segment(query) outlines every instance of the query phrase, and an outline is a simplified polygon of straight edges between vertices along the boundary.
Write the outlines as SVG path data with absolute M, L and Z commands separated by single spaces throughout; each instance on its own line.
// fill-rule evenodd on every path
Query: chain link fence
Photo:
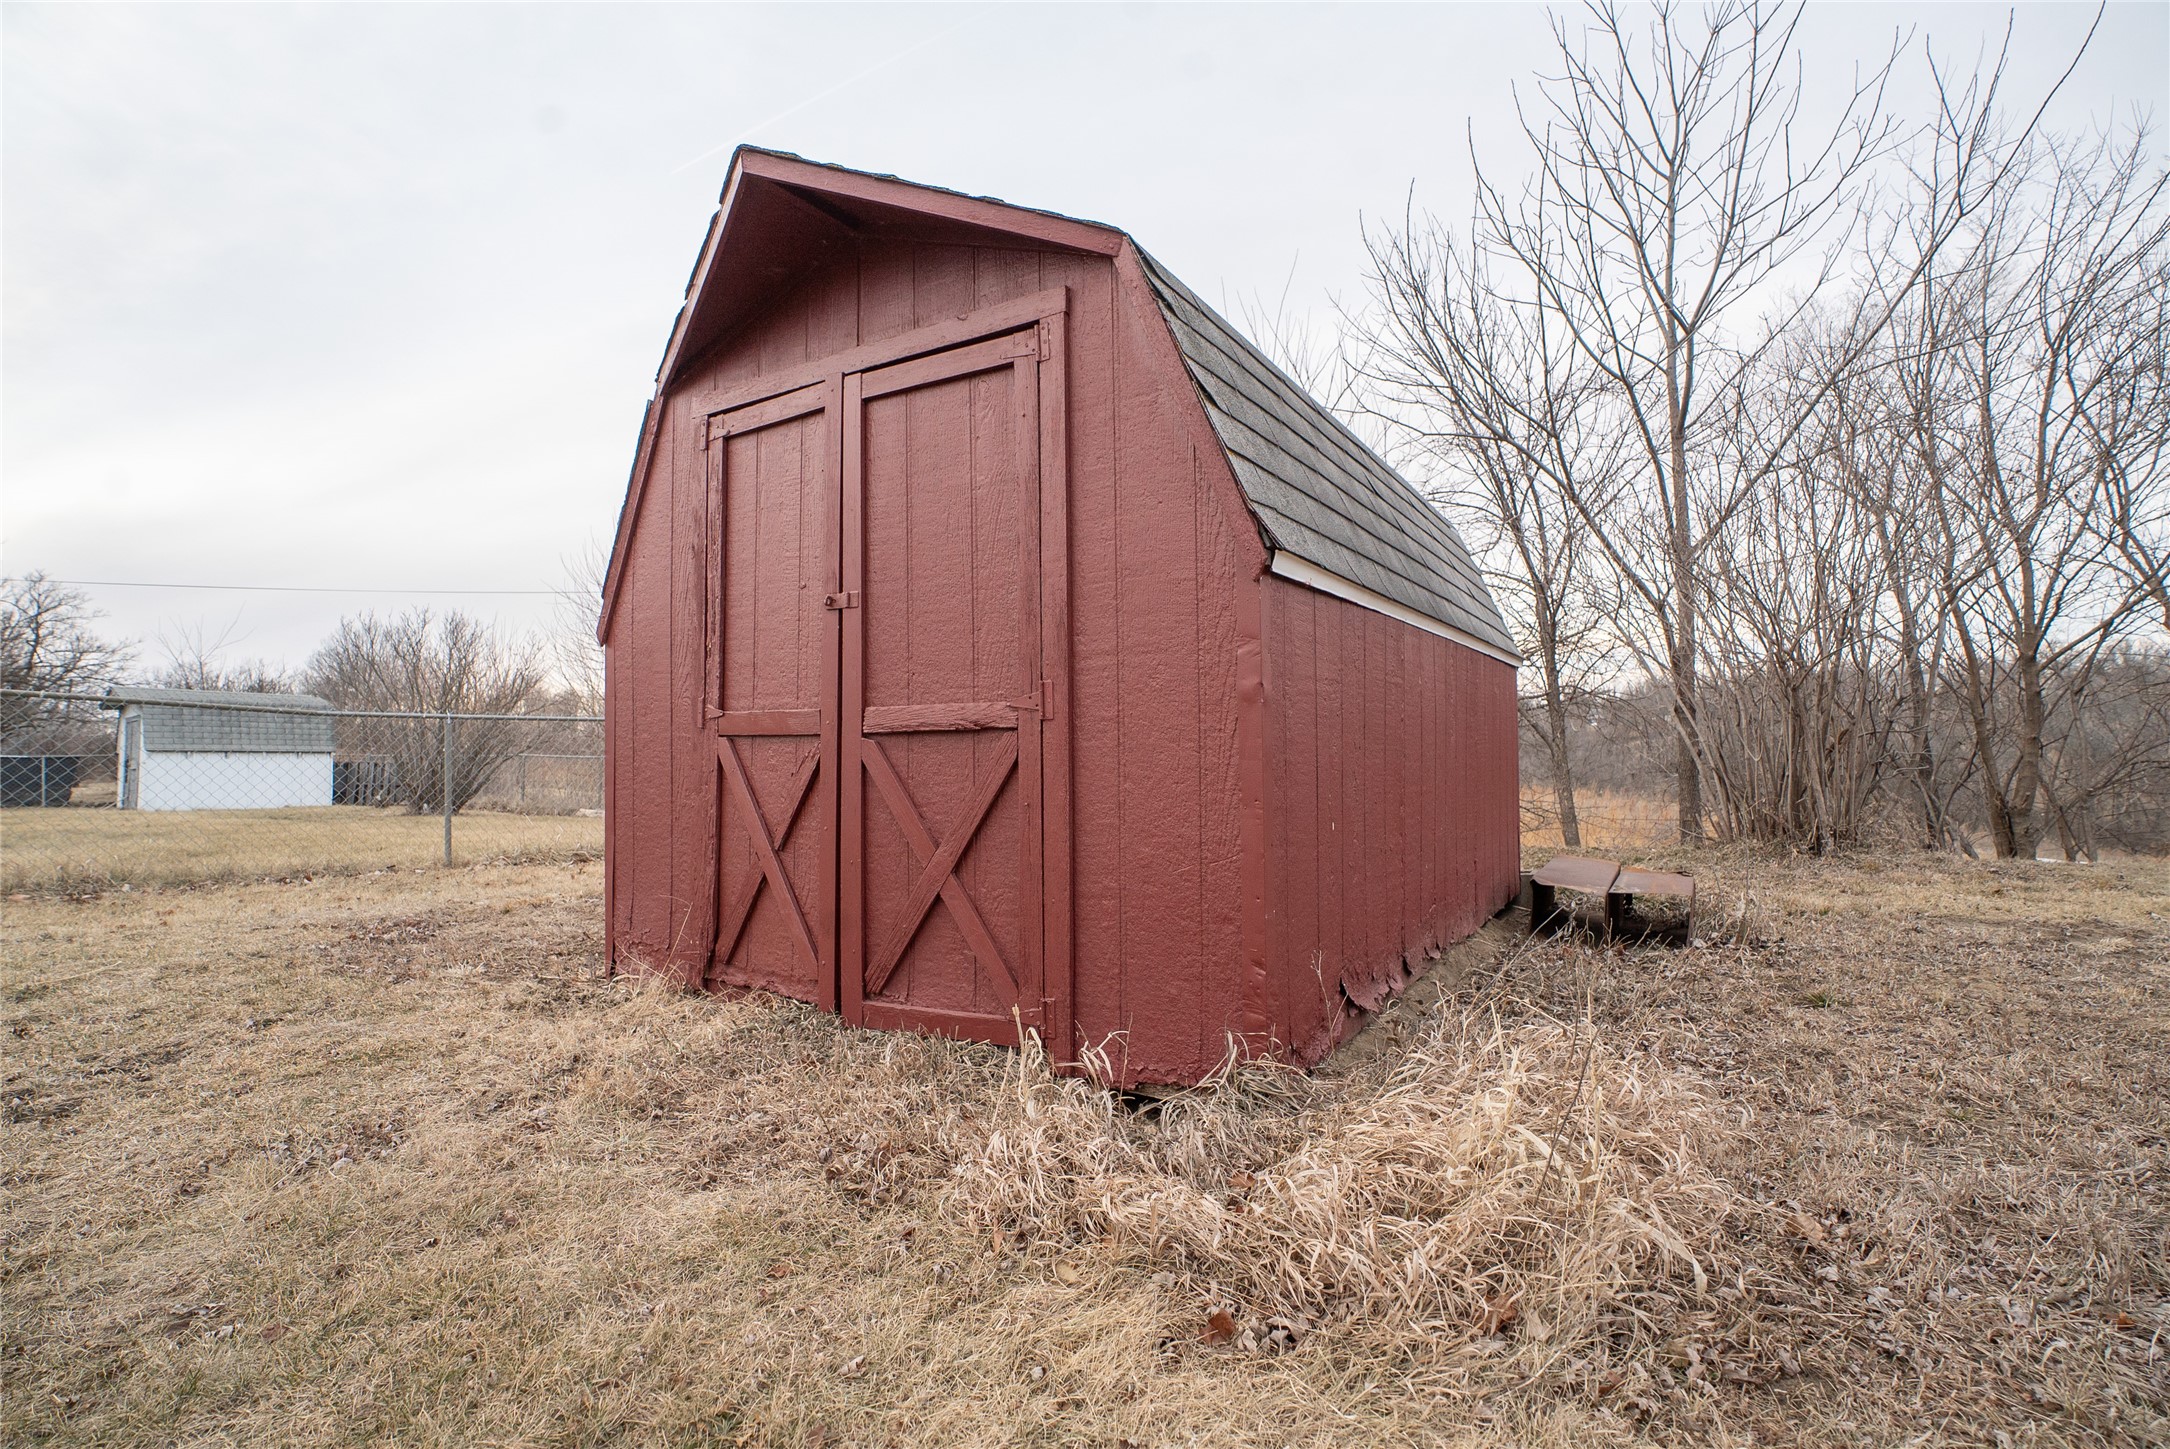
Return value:
M 489 860 L 565 860 L 599 856 L 603 838 L 603 740 L 601 717 L 581 714 L 471 714 L 344 710 L 309 696 L 119 687 L 98 695 L 0 690 L 6 752 L 0 755 L 0 891 L 74 891 L 463 864 Z

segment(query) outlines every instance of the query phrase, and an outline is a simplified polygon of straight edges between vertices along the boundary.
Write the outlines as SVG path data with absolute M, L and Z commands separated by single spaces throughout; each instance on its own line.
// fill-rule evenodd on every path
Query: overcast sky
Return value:
M 1359 216 L 1398 213 L 1407 197 L 1456 217 L 1469 206 L 1465 130 L 1505 169 L 1517 161 L 1510 90 L 1546 64 L 1547 14 L 1536 6 L 861 7 L 531 6 L 118 7 L 8 3 L 0 12 L 0 565 L 77 580 L 533 591 L 561 583 L 565 559 L 613 527 L 643 402 L 734 143 L 742 140 L 1122 225 L 1209 300 L 1288 296 L 1291 311 L 1328 321 L 1333 296 L 1362 296 Z M 466 608 L 523 629 L 548 622 L 552 601 L 534 597 L 186 592 L 94 587 L 115 634 L 232 633 L 235 653 L 298 665 L 341 612 L 426 602 Z M 1966 62 L 1998 40 L 2010 11 L 1983 5 L 1823 4 L 1802 31 L 1811 92 L 1829 96 L 1907 29 Z M 2050 118 L 2069 128 L 2140 110 L 2170 119 L 2170 4 L 2117 4 Z M 2017 9 L 2013 95 L 2039 97 L 2080 42 L 2093 7 L 2037 4 Z M 1923 115 L 1922 67 L 1910 59 L 1895 104 Z

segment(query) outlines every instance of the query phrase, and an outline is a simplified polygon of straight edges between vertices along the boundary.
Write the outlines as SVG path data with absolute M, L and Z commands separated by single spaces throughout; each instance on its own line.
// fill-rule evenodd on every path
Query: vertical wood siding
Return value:
M 610 630 L 612 779 L 616 817 L 609 870 L 615 950 L 698 981 L 699 930 L 713 921 L 717 839 L 715 734 L 701 713 L 705 571 L 711 564 L 699 425 L 681 401 L 1056 285 L 1069 287 L 1068 333 L 1074 962 L 1078 1040 L 1105 1048 L 1127 1080 L 1191 1081 L 1218 1061 L 1243 1012 L 1242 853 L 1239 832 L 1236 648 L 1240 591 L 1256 589 L 1264 548 L 1196 411 L 1194 395 L 1156 312 L 1133 297 L 1118 305 L 1118 265 L 1103 257 L 1037 249 L 876 241 L 800 286 L 694 366 L 668 399 L 655 459 L 628 542 L 619 606 Z M 993 878 L 971 888 L 1001 894 Z
M 1027 650 L 1020 605 L 1039 581 L 1021 572 L 1024 520 L 1012 374 L 1006 369 L 950 379 L 876 399 L 865 406 L 865 705 L 874 709 L 1019 699 L 1032 688 L 1038 647 L 1036 619 Z M 970 829 L 970 842 L 954 874 L 986 925 L 1008 971 L 1018 973 L 1026 959 L 1027 886 L 1020 879 L 1025 819 L 1019 779 L 1002 785 L 976 829 L 965 824 L 985 783 L 1009 772 L 1018 744 L 1012 730 L 926 729 L 888 735 L 870 742 L 897 773 L 911 804 L 945 847 L 955 832 Z M 984 1018 L 1004 1031 L 1011 1005 L 944 904 L 915 917 L 907 908 L 919 885 L 920 864 L 893 806 L 865 773 L 844 788 L 861 790 L 866 827 L 865 914 L 868 949 L 887 978 L 884 1004 Z
M 818 409 L 710 444 L 721 451 L 719 518 L 711 525 L 711 557 L 721 555 L 721 619 L 717 690 L 725 712 L 818 711 L 824 698 L 822 669 L 825 658 L 829 455 L 827 410 Z M 821 748 L 818 735 L 739 739 L 731 742 L 763 817 L 755 820 L 732 793 L 720 795 L 717 840 L 723 939 L 716 939 L 709 975 L 727 985 L 768 988 L 811 1001 L 822 986 L 798 936 L 798 909 L 765 880 L 756 837 L 770 834 L 799 906 L 814 911 L 823 897 L 828 858 L 814 817 L 833 793 L 833 780 L 807 777 Z M 711 591 L 704 560 L 691 564 L 705 599 Z M 697 743 L 686 751 L 690 769 L 700 771 Z M 752 901 L 741 922 L 737 906 L 742 898 Z M 707 703 L 705 676 L 693 688 Z M 704 912 L 687 916 L 697 929 Z
M 1430 952 L 1471 933 L 1514 895 L 1518 884 L 1514 670 L 1467 648 L 1278 577 L 1262 580 L 1268 677 L 1266 751 L 1269 809 L 1269 933 L 1284 1041 L 1297 1061 L 1315 1063 L 1368 1012 L 1400 990 Z

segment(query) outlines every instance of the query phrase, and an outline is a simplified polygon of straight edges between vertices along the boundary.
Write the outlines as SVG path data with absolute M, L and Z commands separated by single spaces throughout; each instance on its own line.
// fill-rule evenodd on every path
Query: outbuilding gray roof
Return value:
M 1511 654 L 1517 649 L 1463 541 L 1447 520 L 1352 432 L 1159 263 L 1139 249 L 1144 270 L 1233 471 L 1271 544 Z
M 335 706 L 320 697 L 298 694 L 121 686 L 106 691 L 103 707 L 111 709 L 139 706 L 143 725 L 143 749 L 148 752 L 184 752 L 325 754 L 335 749 L 335 721 L 328 714 Z

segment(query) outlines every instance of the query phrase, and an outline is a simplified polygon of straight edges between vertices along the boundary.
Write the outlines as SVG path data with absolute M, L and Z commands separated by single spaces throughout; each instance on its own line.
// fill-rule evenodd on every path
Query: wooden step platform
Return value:
M 1621 866 L 1618 862 L 1578 856 L 1557 856 L 1529 878 L 1530 921 L 1533 930 L 1556 930 L 1567 918 L 1556 902 L 1559 890 L 1603 898 L 1605 926 L 1608 936 L 1621 933 L 1636 896 L 1653 896 L 1681 902 L 1691 921 L 1695 895 L 1695 881 L 1688 875 Z

